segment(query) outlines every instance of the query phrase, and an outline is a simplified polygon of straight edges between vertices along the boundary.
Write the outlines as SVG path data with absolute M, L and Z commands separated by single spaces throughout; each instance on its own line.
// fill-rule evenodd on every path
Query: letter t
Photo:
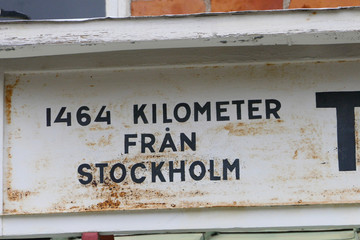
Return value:
M 354 107 L 360 107 L 360 92 L 359 91 L 355 92 L 322 92 L 316 93 L 316 108 L 336 108 L 337 122 L 338 153 L 339 171 L 356 171 L 355 128 L 355 120 Z

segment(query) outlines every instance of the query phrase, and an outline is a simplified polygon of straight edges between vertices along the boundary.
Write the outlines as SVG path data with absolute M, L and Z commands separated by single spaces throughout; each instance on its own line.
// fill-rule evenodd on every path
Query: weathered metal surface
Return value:
M 233 65 L 223 66 L 145 68 L 84 71 L 22 73 L 5 75 L 5 178 L 4 214 L 22 214 L 116 210 L 214 207 L 219 206 L 262 206 L 355 203 L 360 202 L 359 171 L 354 169 L 339 169 L 338 144 L 336 109 L 317 106 L 317 92 L 342 92 L 355 91 L 360 88 L 358 79 L 360 62 L 324 62 L 289 64 L 267 64 L 244 66 Z M 354 138 L 358 150 L 359 112 L 355 106 Z M 208 120 L 207 112 L 199 113 L 197 121 L 194 110 L 195 103 L 204 108 L 208 102 L 211 114 Z M 183 163 L 184 175 L 173 170 L 173 180 L 169 168 L 179 169 Z M 66 107 L 64 113 L 56 120 L 62 107 Z M 182 141 L 181 133 L 188 137 L 188 141 Z M 127 172 L 122 180 L 122 168 Z M 107 112 L 109 110 L 111 122 L 108 122 Z M 93 179 L 88 184 L 89 172 Z M 72 116 L 66 120 L 68 111 Z M 92 119 L 87 121 L 85 114 Z M 95 122 L 97 114 L 101 117 Z M 128 139 L 128 148 L 124 145 Z M 67 122 L 71 118 L 71 126 Z

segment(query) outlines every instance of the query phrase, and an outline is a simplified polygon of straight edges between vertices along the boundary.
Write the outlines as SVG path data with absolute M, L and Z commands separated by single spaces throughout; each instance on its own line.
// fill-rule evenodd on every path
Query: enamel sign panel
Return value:
M 239 65 L 187 67 L 169 67 L 21 73 L 5 74 L 5 82 L 4 209 L 5 214 L 24 214 L 145 209 L 193 208 L 227 206 L 261 206 L 354 203 L 360 202 L 360 180 L 358 135 L 359 131 L 360 83 L 360 62 L 318 62 L 314 63 Z

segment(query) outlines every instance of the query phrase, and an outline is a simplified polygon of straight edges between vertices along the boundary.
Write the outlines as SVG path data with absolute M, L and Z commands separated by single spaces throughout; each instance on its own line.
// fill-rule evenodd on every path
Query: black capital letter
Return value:
M 136 183 L 140 183 L 144 182 L 146 177 L 145 176 L 138 178 L 136 176 L 136 169 L 140 167 L 140 168 L 145 169 L 146 169 L 145 165 L 142 163 L 138 163 L 134 165 L 131 169 L 131 179 Z
M 164 162 L 160 162 L 157 166 L 155 162 L 151 162 L 152 180 L 152 182 L 156 182 L 156 176 L 158 176 L 161 182 L 166 182 L 166 181 L 161 171 L 161 169 L 164 164 Z
M 135 104 L 133 110 L 134 124 L 138 124 L 138 119 L 140 118 L 142 119 L 144 124 L 147 124 L 148 122 L 148 121 L 144 112 L 144 110 L 147 104 L 142 104 L 140 108 L 139 109 L 137 104 Z
M 85 170 L 83 169 L 86 169 L 91 170 L 91 166 L 88 164 L 81 164 L 78 168 L 78 173 L 82 176 L 88 177 L 87 178 L 87 180 L 80 179 L 80 178 L 78 179 L 80 183 L 84 185 L 88 184 L 92 181 L 93 177 L 91 173 L 83 171 Z
M 125 138 L 124 142 L 125 154 L 128 154 L 129 152 L 129 146 L 136 146 L 136 142 L 130 142 L 129 139 L 132 138 L 137 138 L 137 134 L 125 134 L 124 137 Z
M 338 153 L 339 171 L 356 171 L 356 165 L 355 142 L 355 120 L 354 107 L 360 107 L 360 92 L 358 91 L 356 92 L 322 92 L 316 93 L 316 108 L 336 108 L 337 122 Z
M 104 183 L 104 168 L 108 166 L 108 164 L 106 163 L 97 163 L 96 162 L 95 167 L 99 168 L 100 176 L 100 183 Z

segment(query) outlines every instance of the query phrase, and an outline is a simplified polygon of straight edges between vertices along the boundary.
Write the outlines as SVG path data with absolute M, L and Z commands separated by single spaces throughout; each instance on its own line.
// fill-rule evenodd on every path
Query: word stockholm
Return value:
M 163 182 L 174 182 L 175 174 L 179 177 L 180 181 L 185 181 L 187 175 L 194 181 L 199 181 L 203 179 L 207 176 L 210 181 L 228 180 L 228 173 L 234 172 L 233 174 L 238 181 L 240 178 L 240 166 L 239 159 L 235 159 L 232 163 L 227 160 L 229 159 L 223 159 L 220 166 L 216 166 L 214 160 L 210 160 L 207 164 L 202 161 L 195 161 L 189 164 L 186 160 L 178 161 L 167 161 L 167 168 L 164 161 L 158 162 L 151 162 L 148 167 L 143 163 L 137 163 L 131 166 L 127 166 L 120 162 L 110 165 L 107 163 L 96 163 L 94 168 L 89 164 L 81 164 L 78 168 L 78 172 L 80 175 L 79 182 L 84 185 L 89 184 L 98 177 L 98 183 L 104 183 L 104 179 L 108 179 L 115 183 L 122 183 L 127 177 L 129 175 L 130 180 L 135 183 L 143 183 L 148 178 L 153 183 L 158 181 Z M 175 167 L 175 165 L 180 165 L 179 167 Z M 95 175 L 96 171 L 98 174 Z

